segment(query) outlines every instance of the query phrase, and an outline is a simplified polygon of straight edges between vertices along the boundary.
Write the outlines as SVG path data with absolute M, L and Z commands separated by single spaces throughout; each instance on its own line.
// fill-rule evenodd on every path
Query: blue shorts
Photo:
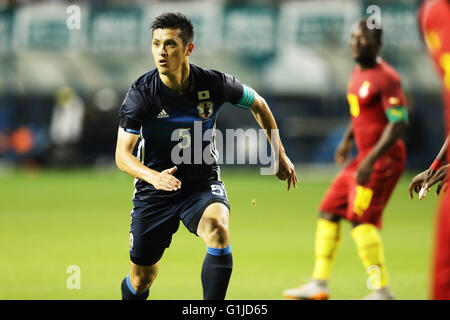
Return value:
M 230 209 L 224 185 L 221 181 L 215 180 L 210 180 L 204 184 L 187 190 L 183 190 L 176 197 L 164 198 L 155 198 L 150 201 L 141 201 L 133 200 L 134 207 L 131 213 L 130 240 L 130 260 L 137 265 L 146 266 L 152 265 L 159 261 L 163 254 L 164 250 L 170 246 L 172 235 L 178 230 L 180 219 L 188 230 L 196 235 L 197 228 L 203 213 L 208 206 L 213 203 L 222 203 Z

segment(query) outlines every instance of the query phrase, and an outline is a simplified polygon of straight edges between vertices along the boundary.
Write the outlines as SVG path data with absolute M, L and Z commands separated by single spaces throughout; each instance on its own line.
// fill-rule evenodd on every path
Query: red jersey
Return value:
M 406 100 L 402 90 L 400 77 L 396 71 L 384 61 L 379 61 L 374 68 L 364 69 L 356 66 L 352 73 L 347 92 L 347 97 L 349 102 L 352 119 L 354 138 L 359 154 L 366 154 L 374 147 L 380 138 L 384 129 L 389 121 L 385 112 L 390 108 L 406 107 Z M 403 142 L 400 138 L 385 154 L 391 154 L 399 152 L 404 152 L 405 148 Z
M 446 0 L 427 0 L 421 7 L 419 13 L 419 23 L 420 29 L 425 41 L 429 54 L 433 61 L 442 79 L 443 91 L 443 98 L 445 107 L 445 111 L 447 131 L 450 129 L 450 1 Z
M 450 130 L 450 1 L 446 0 L 427 0 L 421 7 L 419 14 L 419 25 L 429 53 L 442 79 L 444 108 L 446 123 L 447 135 Z M 450 192 L 447 191 L 440 205 L 436 231 L 434 261 L 432 286 L 433 294 L 432 299 L 450 299 Z M 447 159 L 450 159 L 450 147 L 447 151 Z

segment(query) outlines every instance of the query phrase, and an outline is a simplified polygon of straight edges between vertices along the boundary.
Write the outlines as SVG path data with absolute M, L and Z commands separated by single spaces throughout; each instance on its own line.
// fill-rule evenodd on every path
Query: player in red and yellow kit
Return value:
M 329 299 L 328 280 L 333 262 L 340 240 L 340 221 L 342 217 L 353 224 L 352 236 L 356 244 L 358 253 L 371 278 L 374 290 L 366 299 L 393 299 L 389 284 L 384 257 L 382 241 L 377 229 L 381 227 L 381 216 L 392 192 L 405 167 L 406 156 L 404 143 L 400 138 L 404 132 L 408 118 L 405 97 L 401 88 L 400 77 L 392 67 L 378 57 L 382 42 L 382 29 L 369 29 L 366 19 L 362 19 L 353 27 L 350 44 L 353 56 L 357 64 L 352 73 L 348 87 L 347 96 L 350 107 L 351 122 L 337 150 L 335 160 L 339 165 L 348 162 L 354 141 L 358 150 L 357 156 L 340 172 L 331 185 L 320 205 L 320 215 L 317 225 L 315 245 L 315 265 L 311 282 L 299 288 L 285 290 L 283 296 L 293 299 Z
M 442 79 L 444 107 L 444 113 L 446 125 L 446 136 L 448 136 L 450 129 L 450 1 L 446 0 L 427 0 L 422 5 L 419 12 L 419 27 L 426 44 L 429 54 L 433 61 L 438 72 Z M 432 287 L 432 298 L 439 300 L 450 300 L 450 193 L 446 192 L 438 210 L 434 255 Z M 447 162 L 450 157 L 450 151 L 445 142 L 444 146 L 437 158 L 429 169 L 413 178 L 410 187 L 410 194 L 412 199 L 412 191 L 419 192 L 421 186 L 427 191 L 433 184 L 441 181 L 446 180 L 447 166 L 444 166 L 445 151 L 447 154 Z M 438 186 L 437 193 L 441 191 L 442 183 Z

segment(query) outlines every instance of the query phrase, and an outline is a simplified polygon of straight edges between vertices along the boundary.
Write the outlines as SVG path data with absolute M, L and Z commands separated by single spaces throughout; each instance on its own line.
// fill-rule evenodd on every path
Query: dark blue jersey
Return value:
M 219 179 L 220 168 L 217 164 L 218 156 L 214 146 L 214 134 L 206 134 L 214 131 L 217 114 L 224 102 L 228 102 L 243 108 L 250 108 L 255 98 L 253 90 L 242 84 L 234 77 L 217 71 L 204 69 L 190 63 L 189 86 L 185 93 L 181 94 L 169 88 L 162 82 L 157 69 L 153 69 L 136 80 L 129 90 L 120 108 L 121 126 L 125 131 L 140 135 L 141 139 L 138 148 L 137 157 L 143 164 L 152 169 L 160 172 L 176 165 L 178 169 L 173 175 L 183 183 L 181 189 L 175 192 L 170 192 L 157 190 L 151 185 L 144 181 L 136 179 L 135 183 L 136 189 L 134 199 L 144 201 L 154 197 L 170 197 L 211 179 Z M 173 154 L 183 158 L 183 163 L 175 163 Z M 209 156 L 205 158 L 203 151 Z

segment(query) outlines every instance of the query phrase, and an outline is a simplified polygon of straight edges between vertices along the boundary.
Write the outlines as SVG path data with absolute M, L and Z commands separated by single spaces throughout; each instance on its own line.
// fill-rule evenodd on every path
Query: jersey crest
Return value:
M 214 103 L 211 101 L 203 101 L 198 104 L 197 109 L 200 117 L 204 119 L 208 119 L 213 113 L 213 111 Z

